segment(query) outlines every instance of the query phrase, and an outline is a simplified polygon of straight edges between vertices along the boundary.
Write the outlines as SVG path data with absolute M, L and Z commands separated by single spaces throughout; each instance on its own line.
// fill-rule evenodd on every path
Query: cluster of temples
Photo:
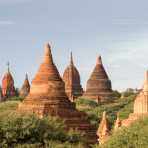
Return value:
M 112 90 L 111 81 L 110 81 L 102 63 L 100 55 L 97 61 L 96 65 L 87 83 L 87 88 L 85 92 L 83 88 L 82 89 L 80 74 L 74 63 L 72 52 L 70 57 L 70 61 L 64 72 L 63 77 L 61 77 L 55 64 L 53 60 L 51 48 L 49 44 L 46 44 L 44 54 L 43 60 L 35 77 L 30 86 L 27 73 L 24 82 L 19 92 L 16 92 L 14 81 L 10 68 L 9 64 L 2 80 L 2 85 L 0 93 L 1 97 L 0 96 L 0 101 L 5 101 L 13 97 L 18 93 L 20 97 L 25 98 L 19 105 L 17 111 L 22 112 L 35 113 L 41 118 L 44 116 L 56 116 L 64 120 L 66 125 L 66 129 L 75 129 L 81 131 L 87 139 L 87 143 L 92 144 L 96 143 L 97 141 L 96 128 L 89 122 L 87 114 L 83 112 L 78 111 L 74 102 L 74 100 L 80 97 L 92 99 L 98 102 L 107 101 L 112 99 Z
M 20 95 L 22 97 L 26 97 L 28 94 L 30 90 L 30 86 L 27 74 L 26 73 L 26 77 L 23 85 L 19 92 L 17 92 L 17 89 L 15 87 L 14 80 L 12 74 L 10 70 L 10 65 L 8 62 L 7 67 L 7 69 L 2 79 L 2 83 L 0 89 L 0 102 L 3 101 L 7 101 L 5 100 L 12 98 L 10 97 L 15 97 L 16 95 Z
M 110 80 L 106 72 L 102 62 L 101 56 L 98 57 L 97 60 L 94 70 L 93 70 L 91 75 L 87 82 L 86 91 L 82 88 L 80 74 L 74 63 L 73 56 L 71 52 L 70 61 L 68 65 L 65 69 L 62 79 L 64 81 L 65 85 L 65 89 L 66 95 L 67 95 L 69 100 L 72 102 L 76 99 L 80 97 L 84 98 L 88 98 L 98 102 L 103 102 L 108 101 L 112 99 L 112 85 Z M 14 84 L 14 80 L 12 75 L 10 71 L 9 65 L 8 63 L 8 67 L 7 72 L 6 72 L 2 81 L 2 91 L 1 95 L 4 101 L 7 98 L 12 97 L 16 95 L 16 90 Z M 26 77 L 21 89 L 19 91 L 19 95 L 24 98 L 25 97 L 29 94 L 30 90 L 30 85 L 27 74 Z
M 107 117 L 106 111 L 104 112 L 98 130 L 92 125 L 90 123 L 88 119 L 88 115 L 86 113 L 78 111 L 74 102 L 75 99 L 81 98 L 88 98 L 98 102 L 98 103 L 103 102 L 105 103 L 111 101 L 113 94 L 111 80 L 110 80 L 106 71 L 103 65 L 101 56 L 98 57 L 96 64 L 87 82 L 86 90 L 82 89 L 80 74 L 74 63 L 72 52 L 70 57 L 70 61 L 64 72 L 63 77 L 61 77 L 57 68 L 54 62 L 52 54 L 52 50 L 49 44 L 46 43 L 43 60 L 30 86 L 27 73 L 24 82 L 19 92 L 19 96 L 25 98 L 19 105 L 17 111 L 20 112 L 35 113 L 41 118 L 44 116 L 57 116 L 65 121 L 66 129 L 74 129 L 78 130 L 82 132 L 86 138 L 88 144 L 93 144 L 97 142 L 97 141 L 101 144 L 105 143 L 111 135 L 111 131 Z M 115 122 L 114 131 L 117 131 L 120 127 L 124 126 L 128 126 L 137 120 L 142 117 L 148 116 L 148 71 L 146 74 L 146 80 L 144 84 L 143 88 L 135 100 L 134 107 L 134 113 L 130 114 L 128 119 L 121 121 L 118 114 Z M 7 69 L 4 75 L 0 91 L 0 101 L 4 101 L 8 98 L 16 95 L 16 90 L 13 77 L 11 73 L 9 63 Z

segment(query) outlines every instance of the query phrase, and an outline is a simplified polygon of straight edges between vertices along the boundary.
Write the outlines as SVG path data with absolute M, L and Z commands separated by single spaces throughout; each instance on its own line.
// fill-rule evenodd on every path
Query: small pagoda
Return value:
M 29 94 L 30 90 L 30 84 L 28 79 L 28 75 L 26 74 L 25 80 L 23 84 L 19 94 L 20 94 L 20 97 L 24 98 L 25 97 Z
M 2 95 L 4 99 L 4 100 L 10 97 L 12 97 L 16 95 L 16 92 L 14 84 L 14 80 L 10 71 L 10 65 L 8 62 L 7 67 L 7 69 L 6 73 L 5 73 L 3 78 L 2 81 Z
M 44 116 L 49 116 L 47 115 L 59 117 L 64 120 L 67 129 L 76 129 L 83 133 L 84 133 L 84 137 L 87 139 L 87 143 L 92 144 L 96 143 L 97 142 L 96 133 L 96 128 L 89 123 L 87 114 L 84 113 L 77 110 L 75 104 L 69 100 L 65 92 L 65 84 L 60 76 L 60 75 L 53 61 L 51 50 L 51 48 L 49 44 L 48 43 L 45 47 L 45 51 L 43 61 L 35 77 L 32 82 L 30 91 L 29 95 L 25 98 L 23 102 L 19 104 L 18 109 L 19 112 L 22 112 L 35 113 L 41 118 Z
M 110 135 L 110 131 L 109 124 L 107 117 L 106 112 L 103 112 L 102 119 L 99 126 L 97 133 L 98 139 L 99 144 L 104 144 L 108 139 Z
M 65 89 L 66 93 L 71 101 L 73 102 L 74 100 L 75 99 L 79 97 L 80 95 L 81 97 L 83 93 L 83 89 L 81 85 L 80 79 L 80 75 L 77 69 L 74 64 L 73 60 L 72 51 L 71 53 L 70 64 L 68 66 L 65 70 L 63 77 L 63 79 L 65 83 Z
M 112 99 L 112 87 L 111 82 L 106 72 L 102 63 L 102 59 L 100 55 L 97 59 L 97 62 L 95 67 L 88 81 L 87 80 L 87 85 L 86 92 L 85 92 L 83 97 L 85 98 L 89 98 L 94 100 L 98 102 L 104 102 Z

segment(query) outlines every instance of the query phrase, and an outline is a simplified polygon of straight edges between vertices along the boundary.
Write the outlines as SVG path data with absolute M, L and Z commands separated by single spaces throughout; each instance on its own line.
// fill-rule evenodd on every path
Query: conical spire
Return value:
M 74 99 L 75 99 L 79 97 L 80 96 L 82 96 L 83 92 L 83 88 L 82 88 L 80 80 L 80 76 L 79 72 L 75 66 L 73 60 L 73 56 L 71 51 L 70 58 L 70 63 L 66 68 L 63 75 L 63 79 L 65 83 L 65 90 L 71 102 L 72 101 L 73 103 Z
M 51 47 L 48 42 L 45 46 L 44 60 L 44 63 L 51 64 L 53 64 L 53 60 L 51 51 Z
M 25 80 L 24 84 L 31 85 L 29 83 L 28 74 L 26 72 Z
M 146 79 L 144 84 L 143 91 L 148 91 L 148 70 L 146 73 Z
M 7 97 L 5 98 L 15 96 L 16 92 L 15 93 L 14 81 L 12 76 L 10 72 L 10 66 L 9 68 L 10 65 L 8 61 L 7 66 L 7 71 L 6 71 L 2 80 L 2 91 L 3 97 Z
M 30 90 L 30 84 L 28 79 L 28 75 L 26 73 L 25 80 L 22 87 L 20 91 L 20 95 L 21 97 L 25 97 L 29 94 Z
M 71 51 L 70 61 L 70 65 L 74 65 L 72 52 Z
M 97 64 L 102 65 L 102 59 L 100 55 L 99 55 L 97 59 Z

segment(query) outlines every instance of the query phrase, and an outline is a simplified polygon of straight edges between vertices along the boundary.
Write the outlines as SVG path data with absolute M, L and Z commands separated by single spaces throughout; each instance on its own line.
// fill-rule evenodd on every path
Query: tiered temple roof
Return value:
M 26 74 L 25 80 L 22 87 L 20 91 L 20 95 L 21 97 L 25 97 L 29 94 L 30 90 L 30 84 L 28 79 L 28 75 Z
M 80 80 L 80 76 L 78 71 L 74 64 L 73 59 L 72 52 L 71 54 L 70 63 L 68 67 L 65 70 L 63 77 L 63 79 L 65 83 L 65 90 L 68 96 L 71 101 L 74 101 L 74 99 L 80 96 L 82 96 L 83 92 L 83 89 L 80 83 L 81 83 Z
M 94 127 L 89 123 L 88 118 L 86 114 L 77 110 L 76 111 L 75 103 L 71 102 L 68 98 L 65 92 L 65 85 L 59 74 L 59 73 L 53 61 L 51 50 L 51 48 L 49 44 L 48 43 L 45 47 L 45 53 L 44 57 L 43 62 L 40 66 L 40 67 L 34 79 L 33 79 L 29 95 L 26 98 L 23 102 L 19 104 L 18 111 L 21 112 L 26 112 L 35 113 L 40 117 L 51 115 L 52 116 L 57 116 L 62 119 L 64 119 L 67 129 L 76 129 L 84 133 L 88 143 L 94 143 L 97 141 L 95 131 L 96 131 L 95 127 Z
M 102 60 L 100 55 L 97 59 L 97 62 L 95 67 L 87 83 L 87 86 L 86 91 L 84 95 L 85 98 L 88 98 L 96 100 L 98 102 L 103 102 L 111 99 L 112 97 L 112 88 L 111 81 L 110 81 L 106 72 L 102 63 Z

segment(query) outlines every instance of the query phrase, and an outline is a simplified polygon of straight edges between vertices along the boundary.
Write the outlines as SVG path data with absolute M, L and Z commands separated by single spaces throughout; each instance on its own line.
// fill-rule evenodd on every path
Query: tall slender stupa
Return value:
M 132 123 L 138 119 L 142 117 L 148 116 L 148 70 L 146 74 L 146 79 L 142 90 L 136 98 L 135 102 L 134 103 L 134 112 L 131 114 L 130 114 L 128 119 L 122 121 L 122 125 L 124 126 L 128 126 Z
M 102 63 L 102 60 L 100 55 L 97 59 L 97 62 L 95 67 L 87 83 L 87 86 L 86 91 L 84 95 L 85 98 L 88 98 L 96 100 L 97 102 L 101 102 L 109 100 L 112 98 L 112 87 L 111 83 Z
M 102 119 L 99 126 L 97 133 L 99 144 L 104 144 L 108 139 L 110 135 L 110 131 L 109 124 L 106 114 L 106 112 L 103 112 Z
M 26 112 L 35 113 L 40 117 L 51 115 L 52 116 L 57 116 L 64 120 L 67 128 L 68 129 L 72 128 L 73 129 L 77 129 L 82 132 L 84 132 L 86 138 L 88 143 L 94 143 L 98 140 L 96 140 L 95 128 L 89 123 L 88 118 L 86 114 L 77 110 L 76 111 L 75 103 L 72 103 L 68 98 L 65 92 L 65 85 L 61 77 L 60 76 L 58 71 L 53 61 L 51 50 L 51 48 L 49 44 L 48 43 L 45 47 L 45 53 L 44 57 L 43 62 L 40 66 L 39 70 L 36 75 L 32 82 L 31 88 L 29 94 L 23 102 L 19 104 L 18 109 L 19 112 Z
M 28 79 L 28 75 L 26 74 L 25 80 L 22 87 L 20 91 L 20 96 L 24 98 L 25 97 L 29 94 L 30 90 L 30 84 Z
M 5 73 L 3 78 L 2 81 L 2 94 L 3 98 L 6 98 L 15 96 L 16 94 L 14 83 L 14 81 L 10 71 L 9 64 L 8 62 L 8 67 L 6 73 Z
M 75 101 L 73 100 L 80 96 L 82 96 L 83 92 L 83 89 L 80 83 L 81 83 L 80 80 L 80 76 L 78 71 L 74 64 L 73 60 L 72 51 L 71 54 L 70 63 L 69 65 L 65 70 L 63 77 L 63 79 L 65 83 L 65 87 L 66 93 L 71 101 Z

